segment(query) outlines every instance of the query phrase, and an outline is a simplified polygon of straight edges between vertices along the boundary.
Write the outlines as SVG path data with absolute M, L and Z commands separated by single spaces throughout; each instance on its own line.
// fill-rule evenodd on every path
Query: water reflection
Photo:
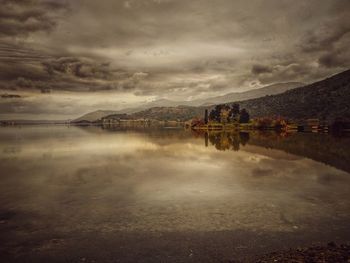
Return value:
M 205 139 L 205 146 L 208 147 L 209 143 L 209 142 L 213 145 L 214 145 L 217 150 L 225 151 L 226 150 L 230 150 L 237 151 L 240 149 L 240 145 L 246 145 L 249 140 L 251 134 L 244 132 L 237 133 L 219 132 L 212 131 L 214 132 L 204 132 L 203 135 Z
M 350 137 L 346 136 L 339 137 L 330 135 L 321 134 L 299 133 L 294 133 L 290 134 L 286 133 L 268 132 L 260 132 L 256 131 L 248 133 L 249 132 L 230 132 L 212 131 L 208 132 L 200 131 L 192 131 L 194 136 L 204 138 L 204 144 L 207 148 L 210 144 L 215 147 L 215 149 L 222 151 L 229 150 L 238 151 L 243 146 L 247 144 L 259 146 L 266 148 L 282 150 L 289 153 L 309 158 L 330 165 L 348 172 L 350 172 Z
M 285 135 L 269 133 L 194 133 L 182 130 L 166 129 L 146 130 L 142 129 L 106 130 L 95 127 L 36 126 L 19 128 L 15 127 L 0 127 L 0 229 L 2 233 L 0 253 L 5 251 L 13 256 L 39 255 L 61 250 L 60 255 L 65 255 L 70 246 L 82 249 L 80 245 L 87 235 L 98 241 L 89 247 L 93 250 L 104 250 L 100 243 L 111 238 L 119 245 L 111 245 L 117 256 L 127 247 L 131 248 L 129 258 L 142 252 L 150 256 L 165 253 L 185 255 L 185 258 L 175 258 L 172 262 L 185 262 L 188 257 L 188 247 L 192 248 L 194 255 L 205 255 L 210 258 L 190 260 L 200 262 L 214 262 L 211 256 L 220 251 L 220 256 L 232 254 L 232 247 L 222 244 L 243 244 L 254 254 L 257 247 L 268 246 L 275 248 L 274 239 L 257 242 L 259 238 L 270 236 L 290 242 L 292 233 L 305 241 L 314 241 L 316 237 L 345 239 L 349 236 L 350 208 L 350 176 L 347 172 L 349 160 L 349 139 L 305 134 Z M 155 253 L 144 252 L 157 249 L 148 238 L 154 234 L 159 245 L 168 244 L 167 248 Z M 238 239 L 238 231 L 243 231 L 244 235 Z M 131 258 L 128 262 L 138 262 L 138 258 Z M 200 240 L 197 244 L 192 242 L 196 237 Z M 220 245 L 212 250 L 212 243 Z M 154 258 L 148 262 L 162 261 Z M 161 260 L 169 261 L 167 255 Z M 143 242 L 134 242 L 141 237 Z M 187 241 L 186 248 L 180 245 Z

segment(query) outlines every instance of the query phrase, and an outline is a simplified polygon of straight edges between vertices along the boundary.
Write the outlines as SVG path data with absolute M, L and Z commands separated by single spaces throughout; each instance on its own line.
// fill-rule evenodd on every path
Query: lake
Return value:
M 39 126 L 0 127 L 0 243 L 0 255 L 4 262 L 225 262 L 235 259 L 247 260 L 271 251 L 313 244 L 322 244 L 332 241 L 339 243 L 350 242 L 350 137 L 334 137 L 330 135 L 298 133 L 294 134 L 279 134 L 271 132 L 233 133 L 214 132 L 209 134 L 177 129 L 104 129 L 100 127 Z

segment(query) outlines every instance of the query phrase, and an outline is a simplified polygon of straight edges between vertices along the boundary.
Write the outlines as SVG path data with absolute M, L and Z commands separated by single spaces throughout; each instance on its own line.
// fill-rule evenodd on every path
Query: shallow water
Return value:
M 97 127 L 40 126 L 0 127 L 0 203 L 1 257 L 8 261 L 51 262 L 73 261 L 96 262 L 219 262 L 237 258 L 243 260 L 268 251 L 301 245 L 327 241 L 349 242 L 350 212 L 350 139 L 317 134 L 307 134 L 243 133 L 239 134 L 219 133 L 202 134 L 178 129 L 156 129 L 111 130 Z

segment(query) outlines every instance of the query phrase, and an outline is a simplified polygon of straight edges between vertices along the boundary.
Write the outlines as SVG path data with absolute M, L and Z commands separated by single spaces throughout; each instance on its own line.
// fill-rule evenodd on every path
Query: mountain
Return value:
M 145 110 L 150 108 L 157 107 L 173 107 L 181 105 L 183 105 L 182 102 L 169 100 L 165 99 L 159 99 L 157 100 L 148 102 L 136 107 L 126 108 L 119 111 L 117 112 L 120 113 L 125 113 L 129 114 Z
M 148 119 L 167 120 L 171 120 L 186 121 L 193 118 L 195 116 L 201 116 L 203 113 L 203 109 L 200 107 L 182 106 L 178 106 L 176 107 L 154 107 L 146 110 L 131 114 L 130 115 L 131 118 L 136 119 L 144 118 Z
M 338 117 L 350 120 L 350 69 L 331 77 L 305 86 L 289 90 L 281 94 L 264 96 L 264 97 L 247 100 L 237 101 L 232 101 L 240 104 L 240 108 L 246 108 L 252 117 L 281 116 L 293 119 L 298 119 L 317 118 L 332 121 Z M 157 107 L 131 114 L 131 117 L 138 118 L 152 118 L 160 120 L 188 120 L 194 117 L 203 117 L 205 107 L 210 110 L 213 106 L 206 107 L 204 106 L 197 107 L 183 106 L 175 107 Z
M 224 95 L 210 98 L 193 100 L 191 101 L 173 101 L 165 99 L 156 100 L 151 102 L 147 103 L 140 107 L 132 109 L 128 109 L 129 112 L 124 113 L 131 113 L 130 110 L 137 113 L 137 110 L 135 109 L 142 110 L 153 107 L 164 107 L 187 106 L 203 106 L 219 104 L 228 103 L 234 101 L 246 100 L 260 97 L 268 95 L 272 95 L 279 94 L 292 89 L 306 85 L 300 82 L 287 82 L 285 83 L 279 83 L 266 86 L 261 88 L 249 90 L 244 92 L 236 92 L 228 93 Z
M 248 100 L 238 102 L 242 108 L 246 108 L 253 117 L 274 116 L 278 115 L 294 119 L 300 119 L 313 118 L 326 119 L 331 121 L 338 117 L 350 120 L 350 69 L 326 79 L 276 95 L 269 96 Z
M 206 99 L 199 100 L 195 100 L 189 105 L 195 106 L 199 106 L 204 105 L 202 106 L 218 104 L 227 103 L 234 101 L 239 101 L 257 98 L 262 97 L 268 95 L 274 95 L 279 94 L 292 89 L 306 85 L 300 82 L 288 82 L 286 83 L 280 83 L 274 84 L 257 89 L 255 89 L 243 92 L 237 92 L 229 93 L 224 95 Z
M 159 99 L 161 100 L 157 100 L 149 102 L 137 107 L 131 107 L 116 111 L 112 110 L 99 110 L 92 112 L 86 114 L 72 121 L 74 123 L 86 121 L 87 122 L 96 122 L 100 120 L 104 117 L 111 115 L 122 114 L 133 114 L 133 113 L 142 111 L 146 109 L 157 107 L 168 106 L 178 106 L 180 102 L 177 102 L 165 99 Z
M 207 105 L 212 105 L 226 103 L 234 101 L 250 99 L 268 95 L 278 94 L 283 92 L 303 85 L 303 83 L 297 82 L 289 82 L 285 83 L 279 83 L 263 87 L 264 88 L 255 89 L 244 92 L 237 92 L 229 93 L 224 95 L 206 99 L 202 99 L 190 101 L 174 101 L 165 99 L 161 99 L 145 103 L 139 106 L 127 108 L 120 110 L 116 111 L 108 110 L 100 110 L 88 113 L 74 120 L 73 122 L 77 122 L 84 121 L 92 122 L 100 120 L 103 117 L 114 114 L 131 114 L 144 111 L 148 113 L 150 113 L 145 110 L 155 107 L 168 107 L 187 106 L 189 107 Z
M 94 122 L 102 119 L 103 117 L 114 114 L 118 114 L 119 112 L 120 111 L 104 110 L 96 110 L 98 111 L 91 112 L 84 115 L 72 121 L 73 122 L 82 122 L 80 121 Z

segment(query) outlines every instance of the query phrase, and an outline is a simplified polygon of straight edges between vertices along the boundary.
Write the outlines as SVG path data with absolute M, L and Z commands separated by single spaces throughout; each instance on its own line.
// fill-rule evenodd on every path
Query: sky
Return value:
M 0 0 L 0 119 L 71 119 L 93 110 L 118 110 L 143 104 L 153 100 L 166 99 L 179 101 L 199 99 L 258 88 L 274 83 L 296 81 L 311 83 L 348 69 L 350 64 L 350 0 L 200 0 L 27 0 Z

